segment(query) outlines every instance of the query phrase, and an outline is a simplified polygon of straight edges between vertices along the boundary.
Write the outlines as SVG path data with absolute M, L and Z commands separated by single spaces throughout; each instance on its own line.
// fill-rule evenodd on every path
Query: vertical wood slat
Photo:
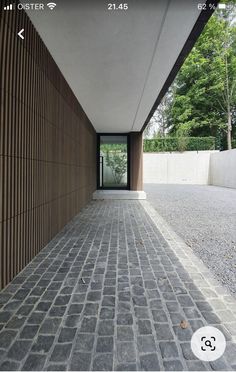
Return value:
M 0 288 L 6 286 L 13 278 L 53 237 L 89 200 L 96 187 L 96 134 L 92 126 L 41 39 L 24 11 L 18 12 L 2 12 L 0 26 L 0 86 L 1 90 L 0 111 Z M 21 28 L 25 28 L 25 40 L 20 39 L 16 34 Z

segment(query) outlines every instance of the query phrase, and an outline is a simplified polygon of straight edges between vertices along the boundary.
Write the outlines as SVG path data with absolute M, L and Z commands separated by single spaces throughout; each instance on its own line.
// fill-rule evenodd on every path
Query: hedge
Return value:
M 216 145 L 215 142 L 215 137 L 164 137 L 166 138 L 148 139 L 144 139 L 144 152 L 162 152 L 183 151 L 190 151 L 211 150 L 215 150 Z

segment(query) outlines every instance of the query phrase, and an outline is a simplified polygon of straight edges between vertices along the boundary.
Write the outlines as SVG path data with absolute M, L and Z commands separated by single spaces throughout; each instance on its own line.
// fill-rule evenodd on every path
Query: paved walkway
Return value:
M 24 269 L 0 295 L 0 370 L 178 370 L 229 370 L 236 369 L 236 346 L 232 341 L 231 333 L 235 335 L 235 302 L 209 275 L 205 267 L 173 232 L 146 201 L 97 201 L 91 203 Z M 228 341 L 225 356 L 212 363 L 204 363 L 196 359 L 191 351 L 189 342 L 192 334 L 197 328 L 208 324 L 215 325 L 223 331 Z M 179 326 L 182 320 L 188 321 L 188 327 L 183 329 Z

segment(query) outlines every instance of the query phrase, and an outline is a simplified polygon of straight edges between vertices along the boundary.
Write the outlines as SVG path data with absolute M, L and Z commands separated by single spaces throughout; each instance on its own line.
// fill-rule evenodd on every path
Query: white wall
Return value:
M 217 153 L 211 154 L 210 165 L 210 176 L 209 180 L 211 185 L 221 186 L 225 187 L 236 188 L 236 149 L 224 151 Z
M 181 153 L 143 153 L 144 165 L 144 183 L 183 184 L 200 184 L 204 185 L 209 183 L 209 172 L 210 156 L 216 152 L 214 151 L 188 151 Z

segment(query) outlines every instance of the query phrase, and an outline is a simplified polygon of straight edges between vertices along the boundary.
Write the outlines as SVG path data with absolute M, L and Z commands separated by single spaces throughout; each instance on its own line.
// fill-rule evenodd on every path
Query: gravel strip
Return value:
M 164 219 L 169 223 L 177 234 L 183 238 L 186 243 L 192 248 L 194 252 L 210 269 L 216 278 L 236 297 L 236 190 L 232 189 L 212 186 L 186 185 L 175 185 L 145 184 L 144 190 L 147 192 L 147 199 Z

